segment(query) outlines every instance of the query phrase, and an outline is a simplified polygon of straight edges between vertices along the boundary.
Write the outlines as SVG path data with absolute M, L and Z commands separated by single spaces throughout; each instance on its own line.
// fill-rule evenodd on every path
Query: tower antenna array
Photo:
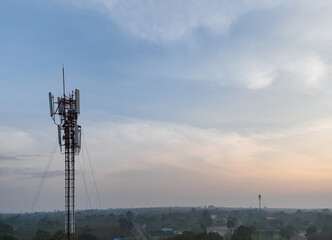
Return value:
M 79 154 L 81 147 L 81 126 L 77 124 L 78 115 L 80 114 L 80 93 L 78 89 L 66 95 L 65 91 L 64 68 L 62 68 L 63 82 L 63 97 L 58 97 L 55 102 L 54 97 L 50 91 L 49 95 L 50 115 L 58 128 L 58 139 L 60 150 L 65 156 L 65 240 L 75 240 L 75 155 Z

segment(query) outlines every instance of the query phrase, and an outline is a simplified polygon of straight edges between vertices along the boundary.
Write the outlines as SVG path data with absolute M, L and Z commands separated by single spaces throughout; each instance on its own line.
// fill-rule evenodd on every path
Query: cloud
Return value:
M 162 77 L 188 79 L 225 86 L 243 87 L 250 89 L 263 89 L 285 81 L 296 84 L 300 88 L 321 88 L 330 75 L 330 67 L 331 59 L 328 54 L 329 44 L 332 37 L 329 30 L 332 20 L 330 14 L 332 6 L 327 0 L 316 1 L 314 5 L 310 0 L 300 1 L 296 0 L 284 1 L 242 0 L 238 1 L 220 0 L 151 1 L 147 0 L 134 2 L 130 1 L 106 0 L 81 0 L 72 4 L 100 13 L 109 19 L 128 36 L 133 36 L 166 49 L 168 53 L 155 56 L 145 56 L 141 64 L 134 63 L 140 73 L 144 69 L 148 75 L 156 73 L 155 78 Z
M 262 178 L 277 185 L 278 181 L 286 180 L 295 183 L 301 182 L 306 183 L 309 175 L 312 182 L 317 183 L 330 178 L 326 170 L 332 168 L 332 165 L 326 162 L 329 156 L 328 143 L 331 139 L 332 125 L 327 122 L 321 122 L 299 126 L 279 132 L 271 132 L 259 134 L 240 135 L 234 132 L 226 132 L 215 129 L 203 129 L 187 125 L 142 121 L 122 123 L 105 122 L 99 125 L 91 126 L 86 130 L 94 134 L 88 140 L 90 148 L 94 149 L 99 178 L 104 180 L 116 174 L 133 171 L 148 172 L 155 171 L 159 172 L 158 168 L 182 169 L 191 173 L 190 178 L 194 181 L 197 175 L 205 176 L 205 180 L 212 184 L 214 178 L 221 180 L 221 178 L 237 185 L 248 181 L 259 187 Z M 289 191 L 285 188 L 278 191 Z M 326 185 L 318 187 L 325 189 Z
M 1 167 L 0 170 L 1 175 L 0 173 L 2 179 L 6 178 L 8 181 L 8 178 L 15 179 L 17 180 L 18 178 L 23 179 L 31 179 L 36 178 L 40 180 L 44 173 L 38 169 L 29 168 L 21 167 L 9 168 L 11 167 Z M 47 178 L 56 177 L 64 175 L 63 171 L 56 170 L 52 171 L 54 170 L 47 172 Z
M 47 163 L 50 157 L 53 144 L 49 141 L 50 135 L 40 129 L 35 131 L 31 130 L 25 130 L 4 126 L 0 126 L 1 135 L 0 136 L 0 149 L 1 153 L 0 155 L 1 167 L 0 169 L 2 181 L 8 183 L 10 178 L 14 185 L 20 184 L 27 179 L 41 178 Z M 53 156 L 53 161 L 52 168 L 48 175 L 50 177 L 59 175 L 58 169 L 62 169 L 62 164 L 54 160 L 57 156 Z M 55 139 L 55 137 L 51 139 Z
M 196 205 L 208 202 L 223 205 L 217 201 L 225 196 L 243 196 L 254 195 L 258 192 L 270 195 L 303 194 L 309 192 L 313 194 L 321 194 L 329 191 L 329 186 L 325 183 L 331 180 L 330 173 L 332 166 L 330 162 L 330 143 L 332 139 L 332 125 L 330 119 L 311 123 L 298 125 L 287 129 L 275 131 L 240 133 L 212 128 L 202 128 L 184 124 L 180 124 L 132 119 L 120 122 L 87 123 L 84 131 L 83 148 L 78 160 L 86 178 L 90 194 L 94 196 L 93 191 L 93 178 L 90 172 L 86 147 L 84 143 L 86 141 L 97 182 L 105 207 L 155 206 L 160 205 Z M 6 188 L 32 185 L 37 186 L 45 164 L 40 165 L 43 158 L 38 158 L 35 165 L 31 165 L 32 161 L 27 162 L 21 166 L 2 166 L 0 170 L 2 182 L 7 184 L 0 186 Z M 54 189 L 60 192 L 63 184 L 58 182 L 63 174 L 63 161 L 56 161 L 59 166 L 51 167 L 48 184 L 43 190 L 43 195 L 47 196 Z M 77 189 L 80 196 L 84 196 L 84 190 L 81 178 L 77 173 Z M 224 204 L 232 205 L 232 198 Z
M 107 122 L 87 129 L 95 134 L 89 140 L 95 150 L 97 149 L 96 153 L 109 152 L 107 159 L 111 159 L 115 165 L 109 170 L 112 172 L 121 171 L 122 168 L 144 169 L 146 166 L 163 163 L 164 164 L 175 165 L 176 167 L 193 169 L 196 171 L 205 171 L 204 168 L 197 168 L 196 164 L 208 166 L 210 161 L 214 159 L 220 159 L 221 162 L 230 160 L 230 158 L 234 159 L 250 158 L 250 153 L 259 147 L 248 139 L 242 137 L 236 133 L 227 134 L 215 129 L 202 129 L 187 125 L 142 121 L 135 121 L 122 124 Z M 111 146 L 114 151 L 109 151 Z M 240 146 L 243 151 L 239 151 Z M 209 167 L 206 171 L 210 170 Z
M 329 120 L 299 125 L 285 130 L 261 133 L 250 133 L 242 134 L 209 128 L 200 128 L 184 124 L 178 124 L 137 120 L 133 119 L 125 122 L 108 122 L 89 124 L 83 129 L 100 193 L 105 207 L 122 207 L 168 205 L 195 205 L 211 202 L 222 205 L 218 200 L 228 196 L 243 196 L 254 195 L 258 192 L 273 196 L 282 196 L 288 194 L 323 194 L 329 191 L 329 186 L 325 183 L 331 180 L 330 173 L 332 166 L 329 160 L 330 153 L 329 146 L 332 139 L 332 125 Z M 89 164 L 86 147 L 83 143 L 83 148 L 78 159 L 85 175 L 91 197 L 95 196 L 92 176 L 88 169 Z M 38 171 L 33 174 L 27 169 L 19 169 L 14 175 L 38 176 Z M 84 196 L 83 183 L 78 175 L 77 189 L 80 195 Z M 56 176 L 64 175 L 62 171 L 55 171 Z M 232 205 L 234 199 L 229 198 L 228 205 Z M 4 169 L 4 172 L 12 171 L 14 169 Z M 54 181 L 53 187 L 60 185 Z M 46 187 L 44 191 L 50 191 Z
M 13 160 L 17 161 L 21 160 L 19 156 L 13 156 L 1 154 L 0 157 L 0 161 L 9 161 L 7 160 L 11 161 Z
M 302 80 L 307 86 L 316 88 L 321 87 L 323 83 L 326 79 L 328 72 L 328 68 L 321 58 L 321 57 L 316 54 L 306 55 L 301 57 L 301 58 L 294 61 L 288 61 L 287 64 L 284 64 L 281 69 L 289 73 L 296 79 Z
M 212 32 L 220 34 L 227 32 L 232 23 L 237 20 L 240 16 L 249 12 L 264 8 L 270 8 L 279 4 L 279 0 L 268 1 L 258 0 L 239 0 L 241 1 L 213 0 L 205 1 L 201 0 L 191 1 L 192 0 L 178 1 L 174 0 L 166 1 L 153 1 L 147 0 L 135 2 L 131 1 L 105 0 L 84 0 L 74 4 L 87 8 L 91 8 L 103 12 L 124 31 L 150 41 L 175 41 L 191 35 L 200 29 L 206 29 Z
M 313 2 L 309 0 L 305 1 L 301 1 L 295 0 L 296 1 L 291 1 L 285 15 L 287 20 L 285 25 L 281 32 L 282 36 L 288 36 L 293 37 L 293 41 L 300 41 L 311 46 L 319 47 L 319 45 L 326 46 L 332 38 L 332 35 L 330 31 L 328 31 L 331 21 L 330 11 L 332 7 L 331 1 L 325 0 L 321 0 Z
M 207 61 L 203 64 L 201 68 L 194 69 L 190 78 L 200 81 L 212 81 L 221 85 L 234 85 L 243 86 L 250 89 L 262 89 L 270 86 L 280 80 L 292 82 L 303 88 L 321 88 L 329 75 L 329 68 L 320 55 L 314 52 L 306 54 L 307 53 L 298 53 L 295 49 L 286 53 L 282 50 L 278 49 L 273 49 L 270 56 L 264 56 L 251 52 L 244 52 L 241 54 L 237 53 L 239 58 L 232 56 L 223 56 L 222 59 L 218 56 Z
M 28 132 L 13 128 L 5 127 L 0 127 L 0 133 L 1 131 L 0 140 L 0 151 L 3 153 L 15 153 L 29 149 L 33 144 L 34 142 L 31 136 Z
M 43 157 L 49 157 L 45 154 L 41 154 L 37 153 L 38 154 L 14 154 L 12 155 L 0 154 L 0 161 L 24 161 L 38 158 Z

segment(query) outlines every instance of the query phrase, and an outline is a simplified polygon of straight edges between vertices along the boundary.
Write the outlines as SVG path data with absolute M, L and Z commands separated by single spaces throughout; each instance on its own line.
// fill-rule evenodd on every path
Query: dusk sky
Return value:
M 80 0 L 2 0 L 0 4 L 0 102 L 0 212 L 28 212 L 57 137 L 57 129 L 49 115 L 48 91 L 59 97 L 62 91 L 62 64 L 65 68 L 67 93 L 76 88 L 81 90 L 81 114 L 78 120 L 82 127 L 103 206 L 98 205 L 94 184 L 85 148 L 78 158 L 76 179 L 77 209 L 164 206 L 188 206 L 211 205 L 229 207 L 258 207 L 258 194 L 262 194 L 262 205 L 271 208 L 332 208 L 332 26 L 332 1 L 327 0 Z M 36 206 L 35 211 L 64 210 L 64 158 L 58 148 Z M 86 174 L 91 207 L 87 203 L 81 172 Z

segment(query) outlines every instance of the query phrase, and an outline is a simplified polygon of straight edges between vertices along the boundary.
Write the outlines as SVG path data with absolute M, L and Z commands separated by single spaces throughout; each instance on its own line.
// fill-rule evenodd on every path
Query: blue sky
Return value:
M 257 194 L 262 194 L 266 207 L 281 207 L 310 208 L 331 207 L 330 173 L 332 169 L 330 145 L 332 141 L 331 68 L 331 3 L 325 0 L 285 1 L 281 0 L 265 1 L 261 0 L 219 1 L 215 0 L 149 1 L 88 0 L 30 1 L 3 0 L 0 4 L 0 84 L 0 112 L 0 158 L 1 184 L 0 211 L 28 211 L 56 137 L 56 129 L 49 115 L 47 94 L 51 90 L 55 96 L 61 94 L 61 67 L 65 65 L 66 89 L 81 89 L 81 115 L 79 120 L 86 135 L 104 208 L 117 207 L 208 205 L 243 207 L 257 206 Z M 63 209 L 63 156 L 57 154 L 35 210 Z M 78 209 L 87 208 L 81 173 L 78 168 Z

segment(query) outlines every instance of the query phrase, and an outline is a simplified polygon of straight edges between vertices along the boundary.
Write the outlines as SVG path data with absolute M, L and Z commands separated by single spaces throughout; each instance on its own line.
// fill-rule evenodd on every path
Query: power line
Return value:
M 83 164 L 83 171 L 85 179 L 86 179 L 86 169 L 85 164 L 84 151 L 83 150 L 85 149 L 81 148 L 82 152 Z M 88 209 L 88 195 L 86 196 L 87 200 L 86 198 L 86 205 Z M 92 210 L 92 206 L 90 201 L 90 207 Z M 88 194 L 87 190 L 86 193 L 87 194 Z
M 85 137 L 83 131 L 82 132 L 83 139 L 87 154 L 91 170 L 93 178 L 96 191 L 97 195 L 100 208 L 102 209 L 102 205 L 101 203 L 100 196 L 97 185 L 95 178 L 94 172 L 92 166 L 89 153 L 85 139 Z
M 36 193 L 30 209 L 30 213 L 32 213 L 34 210 L 35 206 L 37 202 L 41 191 L 46 178 L 50 167 L 54 157 L 56 151 L 57 145 L 57 140 L 56 140 L 51 153 L 48 161 L 43 174 L 40 182 Z
M 80 169 L 83 180 L 84 185 L 86 194 L 87 202 L 88 204 L 89 202 L 89 206 L 91 210 L 92 209 L 92 205 L 90 199 L 87 187 L 85 172 L 82 171 L 82 168 L 78 157 L 78 162 Z M 84 156 L 83 154 L 83 150 L 82 153 L 83 157 Z

